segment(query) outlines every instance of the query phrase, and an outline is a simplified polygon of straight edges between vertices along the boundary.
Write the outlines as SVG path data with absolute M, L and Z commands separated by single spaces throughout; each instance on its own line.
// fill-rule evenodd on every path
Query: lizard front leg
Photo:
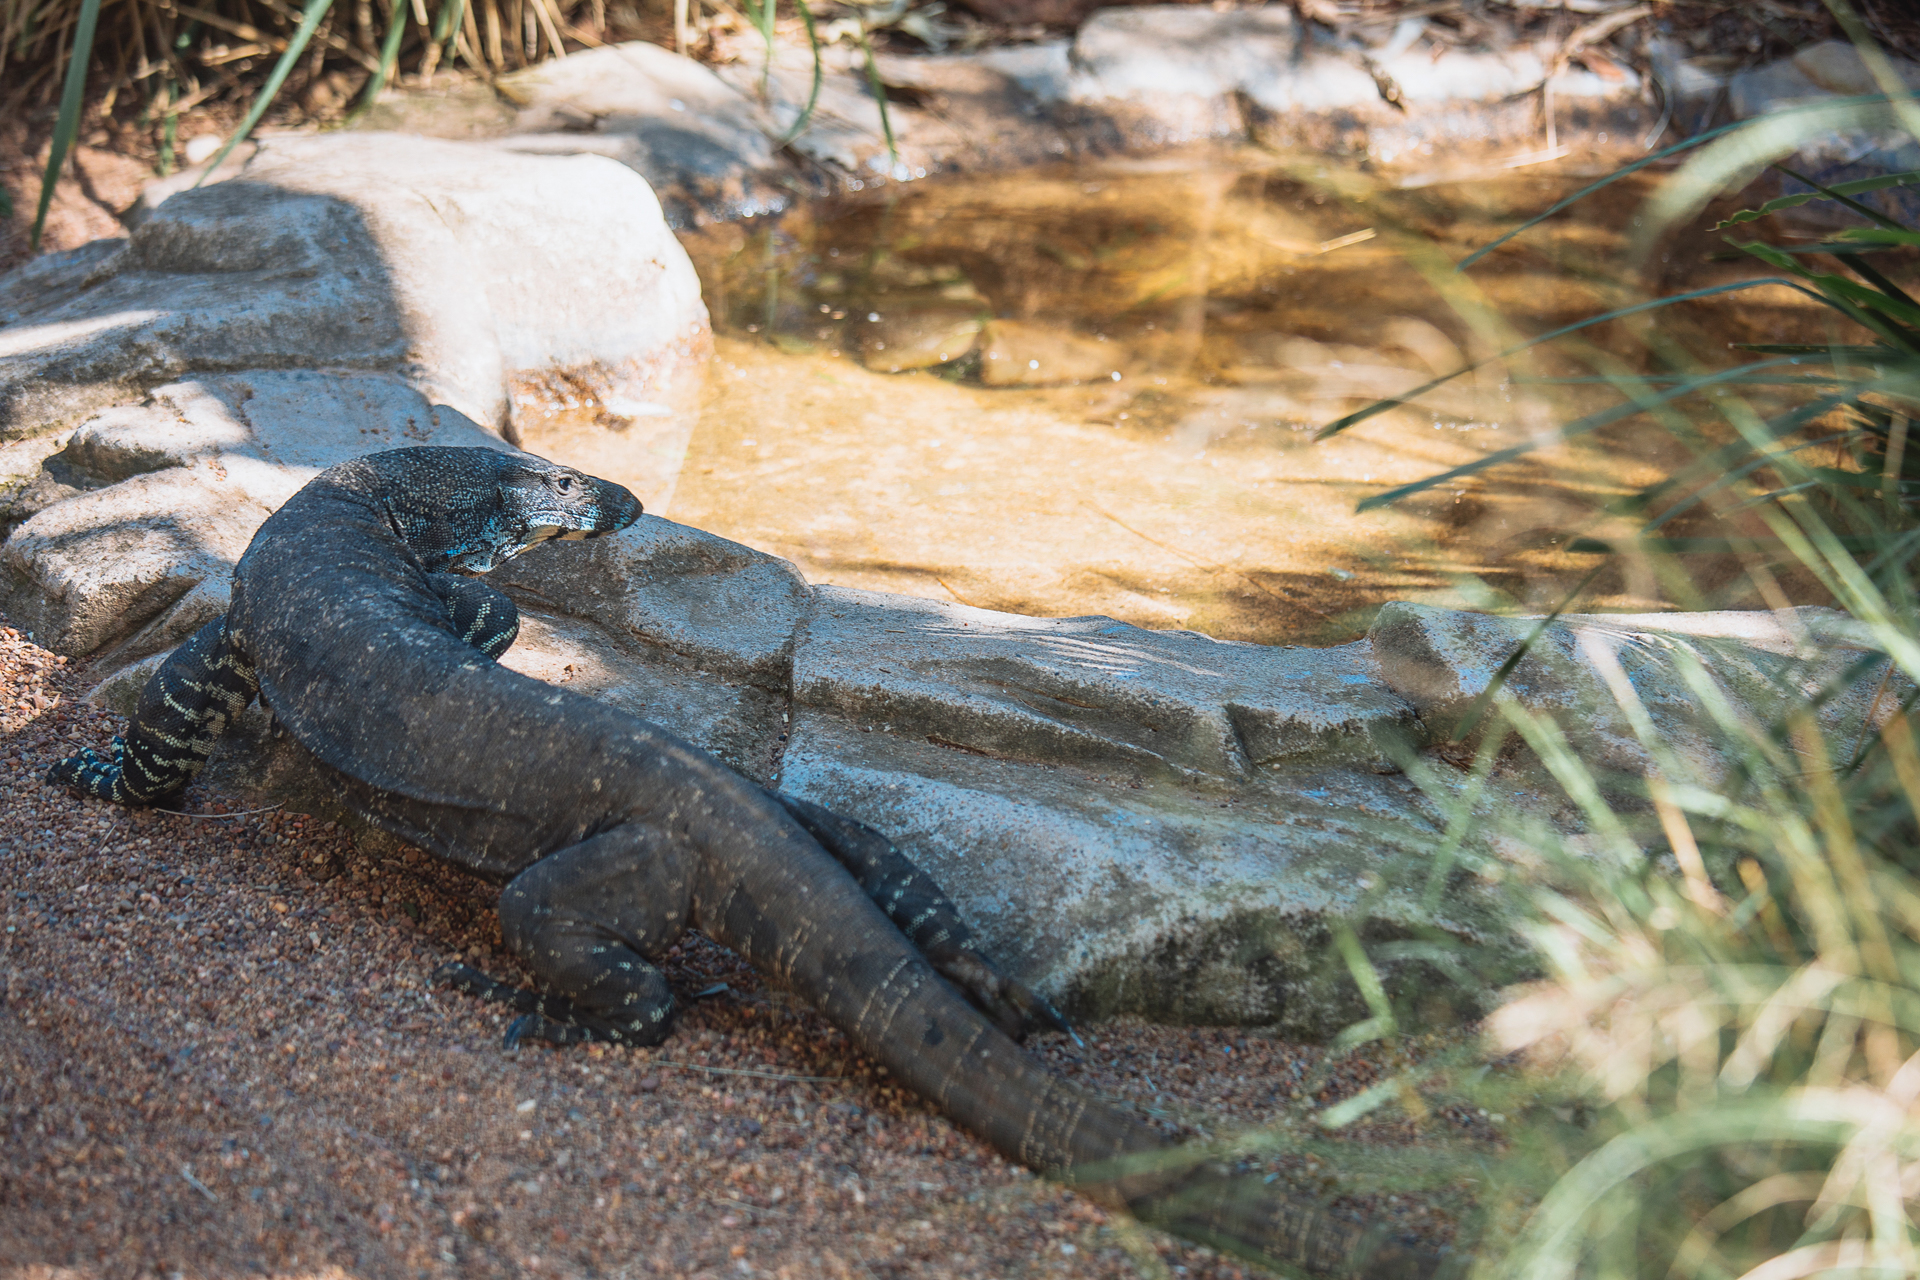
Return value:
M 1078 1037 L 1051 1003 L 1014 979 L 1007 977 L 975 947 L 970 931 L 937 883 L 878 830 L 797 797 L 774 791 L 773 796 L 820 845 L 855 877 L 861 888 L 946 979 L 1011 1037 L 1019 1040 L 1030 1023 Z
M 89 749 L 55 763 L 49 770 L 49 780 L 119 804 L 151 804 L 179 792 L 201 771 L 226 728 L 259 692 L 252 663 L 230 642 L 225 616 L 206 624 L 168 658 L 144 686 L 129 731 L 113 740 L 111 759 Z
M 478 579 L 449 573 L 427 574 L 428 584 L 446 606 L 451 630 L 463 641 L 491 658 L 497 659 L 509 649 L 517 637 L 519 626 L 518 607 L 506 595 Z
M 625 823 L 535 862 L 501 890 L 499 913 L 504 940 L 535 975 L 536 991 L 510 987 L 460 963 L 443 966 L 433 976 L 471 994 L 509 1004 L 523 1014 L 505 1033 L 508 1048 L 529 1037 L 565 1044 L 596 1040 L 638 1045 L 658 1044 L 668 1035 L 676 1002 L 664 974 L 645 957 L 662 953 L 685 932 L 691 910 L 692 883 L 685 846 L 638 823 Z

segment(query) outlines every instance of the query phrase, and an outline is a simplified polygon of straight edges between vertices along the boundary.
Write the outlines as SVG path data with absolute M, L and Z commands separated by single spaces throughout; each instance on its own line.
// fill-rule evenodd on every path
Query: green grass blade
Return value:
M 1717 537 L 1629 538 L 1617 543 L 1609 540 L 1584 537 L 1571 540 L 1568 551 L 1577 554 L 1615 553 L 1627 545 L 1650 553 L 1672 555 L 1701 554 L 1723 554 L 1742 551 L 1790 549 L 1787 541 L 1776 537 Z M 1835 546 L 1849 552 L 1872 552 L 1906 544 L 1907 540 L 1888 535 L 1832 535 Z
M 1875 227 L 1846 229 L 1835 233 L 1835 239 L 1850 244 L 1900 246 L 1920 246 L 1920 231 Z
M 1920 311 L 1838 275 L 1811 271 L 1762 242 L 1745 242 L 1736 246 L 1782 270 L 1789 271 L 1814 286 L 1823 302 L 1886 340 L 1913 353 L 1920 353 L 1920 337 L 1893 321 L 1920 322 Z
M 1678 386 L 1588 415 L 1569 424 L 1556 433 L 1556 439 L 1568 439 L 1591 432 L 1672 401 L 1736 378 L 1753 366 L 1743 366 L 1718 374 L 1700 377 Z M 1540 441 L 1528 441 L 1484 456 L 1471 462 L 1364 499 L 1356 506 L 1356 513 L 1364 513 L 1449 482 L 1516 459 L 1540 447 Z
M 762 101 L 767 100 L 770 75 L 775 56 L 775 7 L 777 0 L 758 0 L 758 8 L 749 7 L 749 12 L 763 38 L 764 56 L 760 87 Z M 804 7 L 806 0 L 796 0 Z
M 388 26 L 383 43 L 378 68 L 369 79 L 358 104 L 354 109 L 350 118 L 357 120 L 374 105 L 397 68 L 399 46 L 405 31 L 404 9 L 408 0 L 392 0 L 389 11 Z
M 1543 634 L 1587 589 L 1607 565 L 1607 560 L 1597 565 L 1571 590 L 1566 594 L 1550 613 L 1543 617 L 1502 663 L 1456 727 L 1450 741 L 1461 742 L 1472 733 L 1498 696 L 1513 671 Z
M 1783 285 L 1825 303 L 1819 293 L 1794 280 L 1778 277 L 1762 277 L 1698 289 L 1670 297 L 1655 299 L 1618 309 L 1571 324 L 1516 344 L 1482 360 L 1472 361 L 1451 373 L 1432 380 L 1396 398 L 1381 400 L 1321 428 L 1313 438 L 1316 443 L 1383 412 L 1415 400 L 1420 396 L 1485 365 L 1598 324 L 1683 302 L 1771 284 Z M 1812 348 L 1823 353 L 1827 348 Z
M 1755 221 L 1772 213 L 1801 206 L 1814 200 L 1828 197 L 1821 194 L 1823 190 L 1835 197 L 1855 195 L 1899 186 L 1920 185 L 1920 171 L 1906 171 L 1836 184 L 1819 190 L 1792 194 L 1771 200 L 1755 209 L 1741 211 L 1716 224 L 1712 230 L 1722 230 L 1740 223 Z
M 1820 195 L 1837 201 L 1847 208 L 1873 222 L 1883 229 L 1894 231 L 1906 230 L 1897 221 L 1835 189 L 1824 185 L 1780 163 L 1776 163 L 1771 167 L 1793 179 L 1810 187 Z
M 1762 117 L 1730 123 L 1693 136 L 1669 147 L 1641 158 L 1590 184 L 1476 251 L 1460 262 L 1457 269 L 1464 271 L 1490 252 L 1591 194 L 1640 170 L 1676 154 L 1695 148 L 1722 135 L 1754 126 L 1760 120 L 1812 110 L 1830 109 L 1844 105 L 1870 105 L 1889 101 L 1884 93 L 1800 104 L 1786 108 L 1770 117 Z
M 1734 380 L 1736 385 L 1773 386 L 1831 386 L 1841 381 L 1837 376 L 1816 374 L 1744 377 Z M 1509 380 L 1516 386 L 1560 386 L 1593 385 L 1618 386 L 1622 380 L 1617 376 L 1596 375 L 1561 377 L 1516 377 Z M 1685 381 L 1696 375 L 1681 373 L 1635 375 L 1633 382 L 1651 386 Z M 1794 348 L 1796 353 L 1825 353 L 1828 348 L 1808 347 Z
M 1861 259 L 1858 251 L 1851 252 L 1835 249 L 1833 254 L 1872 287 L 1883 294 L 1896 299 L 1914 312 L 1920 313 L 1920 305 L 1913 298 L 1876 268 Z
M 859 43 L 865 58 L 865 70 L 870 89 L 876 101 L 888 150 L 890 169 L 888 176 L 892 178 L 900 163 L 893 130 L 891 125 L 886 92 L 878 71 L 876 59 L 867 33 L 863 27 L 859 34 Z
M 291 70 L 296 65 L 331 6 L 332 0 L 312 0 L 299 25 L 265 84 L 261 88 L 241 125 L 214 156 L 195 184 L 196 188 L 215 172 L 233 148 L 250 134 L 273 102 Z
M 466 0 L 443 0 L 435 23 L 433 37 L 442 47 L 441 59 L 451 65 L 452 52 L 465 17 Z
M 30 232 L 30 251 L 37 252 L 59 174 L 77 134 L 79 120 L 84 102 L 85 83 L 101 5 L 99 0 L 83 0 L 77 19 L 69 61 L 35 217 Z
M 1874 346 L 1770 343 L 1731 343 L 1733 348 L 1758 354 L 1831 356 L 1837 361 L 1854 359 L 1867 364 L 1878 363 L 1894 353 L 1883 347 Z
M 1792 450 L 1764 452 L 1744 439 L 1732 442 L 1702 457 L 1699 466 L 1713 475 L 1712 480 L 1674 503 L 1646 525 L 1641 534 L 1649 534 L 1721 490 L 1729 487 L 1756 471 L 1786 462 L 1791 452 L 1833 442 L 1837 437 L 1828 436 L 1816 441 L 1806 441 Z M 1856 392 L 1822 398 L 1766 422 L 1766 437 L 1775 440 L 1783 439 L 1809 422 L 1832 410 L 1855 402 Z M 1648 489 L 1635 499 L 1640 509 L 1646 509 L 1660 493 Z M 1664 484 L 1653 488 L 1663 490 L 1670 487 Z
M 814 19 L 806 0 L 798 0 L 798 8 L 807 36 L 813 61 L 811 89 L 807 103 L 790 130 L 778 141 L 780 146 L 786 146 L 808 126 L 815 111 L 823 85 L 823 59 Z

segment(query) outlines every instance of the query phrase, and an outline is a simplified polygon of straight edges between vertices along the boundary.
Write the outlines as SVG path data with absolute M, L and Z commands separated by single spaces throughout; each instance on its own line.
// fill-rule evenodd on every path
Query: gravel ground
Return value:
M 490 887 L 418 854 L 365 855 L 333 825 L 295 814 L 238 810 L 238 802 L 198 787 L 184 801 L 197 817 L 123 811 L 43 785 L 45 765 L 78 744 L 105 746 L 119 721 L 81 702 L 85 674 L 7 628 L 0 636 L 0 1279 L 47 1280 L 100 1276 L 440 1276 L 907 1277 L 1241 1277 L 1243 1265 L 1134 1226 L 1009 1164 L 896 1086 L 812 1011 L 763 985 L 729 953 L 690 936 L 668 967 L 683 993 L 726 987 L 692 1003 L 662 1048 L 501 1051 L 495 1008 L 427 985 L 426 974 L 456 954 L 503 977 L 521 977 L 501 954 Z M 1086 1028 L 1084 1051 L 1056 1035 L 1030 1045 L 1058 1071 L 1150 1115 L 1171 1132 L 1218 1134 L 1262 1124 L 1309 1134 L 1313 1113 L 1437 1048 L 1432 1043 L 1340 1059 L 1236 1028 L 1169 1028 L 1119 1022 Z M 1500 1137 L 1479 1113 L 1434 1103 L 1418 1124 L 1393 1107 L 1331 1141 L 1290 1141 L 1265 1163 L 1277 1182 L 1444 1241 L 1465 1204 L 1456 1174 L 1438 1192 L 1407 1191 L 1423 1164 L 1498 1149 Z

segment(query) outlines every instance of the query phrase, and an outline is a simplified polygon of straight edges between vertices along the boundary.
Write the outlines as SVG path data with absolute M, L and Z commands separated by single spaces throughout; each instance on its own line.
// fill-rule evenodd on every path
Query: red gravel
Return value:
M 456 954 L 505 978 L 491 887 L 418 854 L 365 854 L 328 822 L 282 812 L 194 818 L 125 811 L 43 785 L 45 765 L 79 744 L 105 746 L 118 720 L 78 701 L 85 675 L 8 629 L 0 636 L 0 1280 L 128 1276 L 619 1276 L 834 1278 L 1244 1276 L 1242 1264 L 1134 1227 L 1006 1162 L 896 1087 L 810 1009 L 765 986 L 729 953 L 690 936 L 668 967 L 683 992 L 728 984 L 690 1007 L 660 1050 L 498 1048 L 504 1017 L 491 1006 L 427 986 L 426 974 Z M 1315 1108 L 1357 1092 L 1394 1067 L 1378 1056 L 1341 1058 L 1237 1028 L 1168 1028 L 1125 1022 L 1086 1028 L 1087 1049 L 1050 1036 L 1031 1046 L 1059 1071 L 1188 1132 L 1222 1134 L 1262 1124 L 1309 1135 Z M 1444 1240 L 1464 1202 L 1460 1192 L 1358 1194 L 1356 1171 L 1396 1172 L 1494 1140 L 1485 1121 L 1460 1108 L 1435 1108 L 1424 1122 L 1388 1118 L 1264 1161 L 1279 1182 Z M 239 803 L 197 787 L 185 803 L 196 812 L 235 811 Z

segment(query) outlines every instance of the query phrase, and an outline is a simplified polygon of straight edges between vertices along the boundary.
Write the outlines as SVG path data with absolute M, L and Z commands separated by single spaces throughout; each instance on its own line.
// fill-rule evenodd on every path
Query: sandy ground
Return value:
M 727 988 L 693 1003 L 661 1049 L 501 1050 L 495 1007 L 427 986 L 430 970 L 457 955 L 505 977 L 490 887 L 418 855 L 367 857 L 330 825 L 296 814 L 243 811 L 199 788 L 185 802 L 199 817 L 127 812 L 43 785 L 44 766 L 77 744 L 105 745 L 118 721 L 80 701 L 85 675 L 8 629 L 0 631 L 0 1274 L 10 1280 L 124 1276 L 472 1276 L 1079 1277 L 1244 1276 L 1243 1266 L 1136 1227 L 1007 1163 L 897 1087 L 805 1006 L 766 988 L 731 955 L 691 936 L 668 966 L 682 992 Z M 1168 1028 L 1115 1024 L 1087 1028 L 1085 1051 L 1056 1035 L 1031 1045 L 1056 1069 L 1182 1132 L 1219 1134 L 1260 1124 L 1303 1136 L 1265 1162 L 1278 1183 L 1444 1241 L 1466 1205 L 1452 1175 L 1433 1193 L 1409 1189 L 1429 1163 L 1500 1146 L 1487 1118 L 1439 1100 L 1420 1126 L 1392 1111 L 1334 1140 L 1307 1141 L 1315 1111 L 1365 1087 L 1429 1045 L 1340 1059 L 1236 1028 Z

